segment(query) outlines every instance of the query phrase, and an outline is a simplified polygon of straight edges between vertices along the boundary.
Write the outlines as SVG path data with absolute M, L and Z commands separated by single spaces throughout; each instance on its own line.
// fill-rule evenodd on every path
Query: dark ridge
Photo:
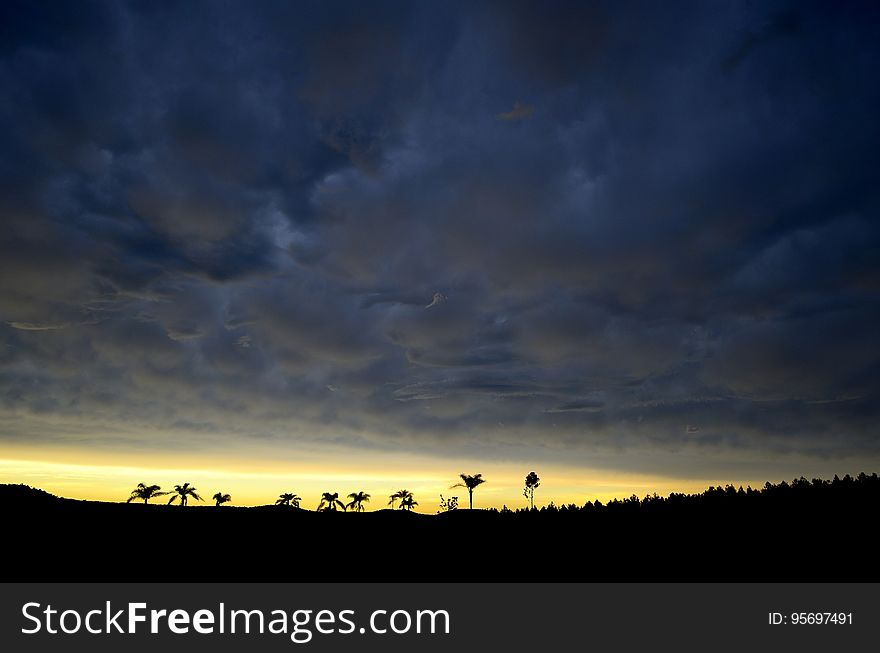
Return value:
M 457 510 L 433 516 L 388 509 L 369 512 L 315 512 L 286 506 L 232 507 L 110 503 L 64 499 L 24 485 L 0 485 L 4 548 L 8 551 L 6 581 L 642 581 L 880 581 L 876 542 L 867 532 L 880 504 L 880 481 L 876 473 L 830 480 L 804 479 L 752 488 L 712 487 L 700 494 L 660 496 L 544 507 L 536 510 Z M 181 544 L 187 549 L 184 557 L 169 555 Z
M 56 501 L 60 500 L 58 497 L 41 489 L 31 487 L 24 484 L 0 484 L 0 501 L 6 506 L 14 502 L 39 502 Z

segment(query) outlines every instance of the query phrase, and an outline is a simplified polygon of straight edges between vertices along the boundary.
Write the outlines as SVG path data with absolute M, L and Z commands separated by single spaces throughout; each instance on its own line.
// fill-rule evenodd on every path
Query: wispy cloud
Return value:
M 63 329 L 67 328 L 69 326 L 67 323 L 53 324 L 12 321 L 7 323 L 15 329 L 27 331 L 47 331 Z
M 447 297 L 443 294 L 439 292 L 435 292 L 430 303 L 424 307 L 427 308 L 431 308 L 438 305 L 445 303 L 447 301 Z

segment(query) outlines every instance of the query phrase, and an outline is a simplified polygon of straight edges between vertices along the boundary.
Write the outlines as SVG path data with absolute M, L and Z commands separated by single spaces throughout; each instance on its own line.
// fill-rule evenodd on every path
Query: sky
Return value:
M 114 2 L 2 2 L 0 11 L 0 482 L 24 482 L 74 498 L 123 499 L 138 481 L 169 486 L 189 480 L 204 490 L 230 492 L 239 505 L 261 504 L 289 490 L 316 504 L 321 491 L 372 492 L 374 508 L 401 486 L 415 491 L 422 511 L 432 512 L 460 473 L 484 473 L 483 505 L 523 507 L 522 480 L 532 468 L 543 478 L 535 500 L 562 502 L 837 474 L 880 470 L 880 339 L 880 120 L 880 9 L 872 2 Z

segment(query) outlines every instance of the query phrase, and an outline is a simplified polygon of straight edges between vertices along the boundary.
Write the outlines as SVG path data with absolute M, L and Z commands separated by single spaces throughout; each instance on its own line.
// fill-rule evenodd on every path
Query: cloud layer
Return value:
M 702 450 L 733 459 L 742 451 L 878 460 L 880 271 L 877 8 L 868 3 L 657 4 L 653 3 L 241 3 L 5 2 L 0 10 L 0 157 L 0 437 L 9 442 L 155 441 L 167 446 L 183 432 L 205 442 L 240 444 L 267 437 L 292 448 L 307 443 L 434 453 L 577 460 L 602 452 Z

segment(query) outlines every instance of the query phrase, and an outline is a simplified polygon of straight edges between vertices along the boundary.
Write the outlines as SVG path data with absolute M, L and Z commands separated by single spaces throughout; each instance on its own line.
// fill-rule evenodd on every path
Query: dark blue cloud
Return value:
M 650 3 L 311 3 L 7 2 L 0 11 L 0 216 L 0 406 L 37 440 L 40 420 L 55 414 L 96 433 L 122 423 L 197 432 L 459 451 L 505 446 L 509 454 L 686 448 L 863 457 L 876 460 L 879 353 L 872 328 L 880 312 L 878 197 L 878 10 L 870 3 L 660 4 Z

